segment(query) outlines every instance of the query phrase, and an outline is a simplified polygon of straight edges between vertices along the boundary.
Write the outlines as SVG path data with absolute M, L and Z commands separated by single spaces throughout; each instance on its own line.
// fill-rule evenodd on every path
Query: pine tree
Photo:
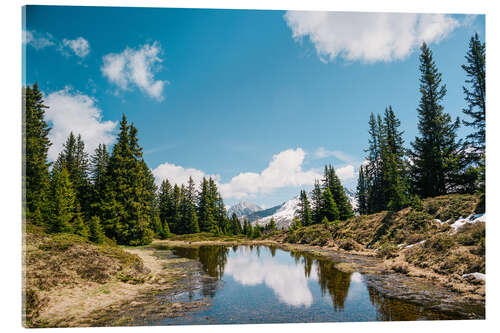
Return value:
M 469 49 L 466 55 L 467 64 L 462 66 L 468 78 L 465 82 L 471 87 L 468 88 L 464 86 L 463 89 L 467 106 L 462 112 L 473 119 L 470 121 L 463 121 L 464 125 L 471 127 L 476 131 L 467 136 L 465 143 L 467 147 L 469 160 L 473 163 L 477 163 L 476 171 L 479 175 L 477 180 L 479 189 L 484 193 L 485 181 L 485 138 L 486 130 L 485 126 L 486 116 L 486 89 L 485 44 L 481 42 L 477 33 L 471 39 L 469 43 Z M 468 172 L 474 172 L 473 166 L 471 166 Z M 472 182 L 476 180 L 473 175 Z
M 298 212 L 303 225 L 307 226 L 312 224 L 312 220 L 311 209 L 309 201 L 305 190 L 301 190 L 299 198 L 299 205 L 298 203 L 299 208 Z
M 25 204 L 25 216 L 36 224 L 41 225 L 46 218 L 49 211 L 47 203 L 50 182 L 49 165 L 47 161 L 48 150 L 51 144 L 48 138 L 50 129 L 44 119 L 45 109 L 48 107 L 44 105 L 42 93 L 39 91 L 37 82 L 32 87 L 28 86 L 23 89 L 23 159 L 23 185 Z
M 180 234 L 182 229 L 182 224 L 181 203 L 182 197 L 181 192 L 181 188 L 176 184 L 175 184 L 173 189 L 172 198 L 172 203 L 170 217 L 171 215 L 171 230 L 176 234 Z
M 105 200 L 104 193 L 105 195 L 106 187 L 107 183 L 106 172 L 109 162 L 110 156 L 107 150 L 107 146 L 103 144 L 99 144 L 91 158 L 90 175 L 90 179 L 92 184 L 92 188 L 91 211 L 94 216 L 98 216 L 99 218 L 103 216 L 102 206 L 101 205 L 103 200 Z
M 406 175 L 407 170 L 404 159 L 405 151 L 403 146 L 404 142 L 402 137 L 403 133 L 398 130 L 400 122 L 395 115 L 390 105 L 385 111 L 383 123 L 383 136 L 380 141 L 381 153 L 381 174 L 385 201 L 384 206 L 392 210 L 398 210 L 407 206 L 410 202 L 408 183 Z
M 358 176 L 358 181 L 356 195 L 357 200 L 358 204 L 357 210 L 359 214 L 363 215 L 368 214 L 368 184 L 367 182 L 365 169 L 362 164 L 359 169 Z
M 312 191 L 311 204 L 311 208 L 312 222 L 313 224 L 317 224 L 321 223 L 322 215 L 321 209 L 322 205 L 322 191 L 320 185 L 318 181 L 315 181 L 314 187 Z
M 418 127 L 420 135 L 412 144 L 413 149 L 410 153 L 412 165 L 411 174 L 414 192 L 423 197 L 429 197 L 442 195 L 456 190 L 456 176 L 459 172 L 462 158 L 459 148 L 460 142 L 456 142 L 456 132 L 459 126 L 459 119 L 452 123 L 450 115 L 444 112 L 441 103 L 446 94 L 446 86 L 442 83 L 442 79 L 433 59 L 432 52 L 425 43 L 421 46 L 420 65 L 421 76 L 420 81 L 420 87 L 421 99 L 417 110 L 419 121 Z
M 78 203 L 85 218 L 89 218 L 92 213 L 91 206 L 92 195 L 89 177 L 89 164 L 88 155 L 85 150 L 85 145 L 80 135 L 76 136 L 71 132 L 63 147 L 54 165 L 56 169 L 66 168 L 69 174 L 70 180 L 75 188 Z
M 275 222 L 274 218 L 271 218 L 270 222 L 266 225 L 266 230 L 270 231 L 274 231 L 277 230 L 276 222 Z
M 323 182 L 324 182 L 324 187 L 328 187 L 332 194 L 334 200 L 338 208 L 339 212 L 339 220 L 345 220 L 354 216 L 353 212 L 352 207 L 346 195 L 343 187 L 332 165 L 327 165 L 329 166 L 325 166 Z
M 333 198 L 333 196 L 329 188 L 328 187 L 322 190 L 320 212 L 321 219 L 320 223 L 325 216 L 329 221 L 333 221 L 338 220 L 340 216 L 338 208 Z
M 67 232 L 69 233 L 74 232 L 73 221 L 78 212 L 76 205 L 76 194 L 73 185 L 70 181 L 67 169 L 63 167 L 61 170 L 56 169 L 52 171 L 50 197 L 50 220 L 49 231 L 53 233 Z
M 94 216 L 90 219 L 89 228 L 89 240 L 94 243 L 99 244 L 103 243 L 105 238 L 100 221 L 100 219 L 98 216 Z
M 369 147 L 366 151 L 368 152 L 367 160 L 368 162 L 365 168 L 365 179 L 368 185 L 367 190 L 367 201 L 368 213 L 372 213 L 380 211 L 385 208 L 385 201 L 383 195 L 381 168 L 381 147 L 380 143 L 382 136 L 381 130 L 382 130 L 381 126 L 382 122 L 380 116 L 374 117 L 376 116 L 371 112 L 369 122 Z
M 216 230 L 217 222 L 215 219 L 215 202 L 211 186 L 209 184 L 209 180 L 203 178 L 201 185 L 201 189 L 199 193 L 198 200 L 198 211 L 199 223 L 200 231 L 209 232 L 213 232 Z
M 241 226 L 240 222 L 235 212 L 234 214 L 234 211 L 231 217 L 231 231 L 233 235 L 238 235 L 242 233 L 243 232 Z
M 159 216 L 162 226 L 163 231 L 168 227 L 169 231 L 172 228 L 173 231 L 173 214 L 174 206 L 172 196 L 172 188 L 168 180 L 164 179 L 161 184 L 158 195 L 158 202 Z
M 139 144 L 137 136 L 138 132 L 133 123 L 129 126 L 125 116 L 123 115 L 120 125 L 118 140 L 113 149 L 113 153 L 110 159 L 107 172 L 108 186 L 103 206 L 105 218 L 104 229 L 109 238 L 114 238 L 120 244 L 139 245 L 146 244 L 151 241 L 153 232 L 151 229 L 149 193 L 147 187 L 147 177 L 142 158 L 142 149 Z
M 181 233 L 197 233 L 200 231 L 198 223 L 198 217 L 197 217 L 195 204 L 196 192 L 195 185 L 193 180 L 190 176 L 187 187 L 181 187 L 181 194 L 183 188 L 184 190 L 181 201 L 182 223 L 183 229 Z
M 462 66 L 468 78 L 465 82 L 470 86 L 469 88 L 464 86 L 463 90 L 468 107 L 463 110 L 464 114 L 471 117 L 473 121 L 462 121 L 465 125 L 473 128 L 477 131 L 467 136 L 467 143 L 473 148 L 473 152 L 479 157 L 476 158 L 480 159 L 485 150 L 485 128 L 486 106 L 486 90 L 485 43 L 481 42 L 477 33 L 470 39 L 469 48 L 466 57 L 467 64 Z

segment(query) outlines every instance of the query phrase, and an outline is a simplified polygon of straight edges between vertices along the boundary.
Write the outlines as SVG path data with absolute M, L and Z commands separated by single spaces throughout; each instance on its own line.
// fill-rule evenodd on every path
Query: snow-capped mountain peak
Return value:
M 228 216 L 231 217 L 234 212 L 238 218 L 240 218 L 248 215 L 257 211 L 261 211 L 262 209 L 261 207 L 248 201 L 244 200 L 230 207 L 227 211 Z

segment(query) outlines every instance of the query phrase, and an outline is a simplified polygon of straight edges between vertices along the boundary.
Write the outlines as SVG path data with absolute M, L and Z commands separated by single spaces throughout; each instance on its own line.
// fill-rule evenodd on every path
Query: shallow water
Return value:
M 168 301 L 185 301 L 208 298 L 213 305 L 198 312 L 175 318 L 166 318 L 148 324 L 153 325 L 216 324 L 275 323 L 324 322 L 414 320 L 457 319 L 461 318 L 409 302 L 385 297 L 367 284 L 365 276 L 357 272 L 346 273 L 336 269 L 334 262 L 318 258 L 306 253 L 288 251 L 266 246 L 237 246 L 233 247 L 215 246 L 204 246 L 197 248 L 171 248 L 175 256 L 198 260 L 207 276 L 196 290 L 168 296 Z

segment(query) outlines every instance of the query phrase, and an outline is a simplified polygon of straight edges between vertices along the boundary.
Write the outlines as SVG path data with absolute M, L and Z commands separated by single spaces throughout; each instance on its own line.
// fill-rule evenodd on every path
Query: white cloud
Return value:
M 207 174 L 200 170 L 192 168 L 186 168 L 172 164 L 168 163 L 164 163 L 152 170 L 155 179 L 158 186 L 163 180 L 168 179 L 171 184 L 176 184 L 180 186 L 183 184 L 187 184 L 189 177 L 192 177 L 195 183 L 198 184 L 202 181 L 203 178 L 212 178 L 217 181 L 221 179 L 219 175 L 211 175 Z
M 198 184 L 204 177 L 208 178 L 211 177 L 216 180 L 223 199 L 227 199 L 231 198 L 240 199 L 247 197 L 253 197 L 258 194 L 267 194 L 279 188 L 313 185 L 315 180 L 322 178 L 321 170 L 312 169 L 303 171 L 302 167 L 306 154 L 301 148 L 285 150 L 273 156 L 269 164 L 264 170 L 259 173 L 255 172 L 243 172 L 233 177 L 228 183 L 220 183 L 221 176 L 217 174 L 213 175 L 209 175 L 202 171 L 194 168 L 186 168 L 174 164 L 166 163 L 160 165 L 156 168 L 152 170 L 158 185 L 166 178 L 171 182 L 179 185 L 186 184 L 190 175 Z M 354 178 L 354 167 L 350 164 L 335 170 L 338 176 L 343 181 Z
M 335 150 L 333 151 L 328 150 L 323 147 L 319 147 L 314 153 L 314 157 L 320 159 L 321 159 L 333 156 L 345 163 L 349 163 L 350 162 L 354 160 L 350 157 L 350 156 L 345 153 L 344 152 Z
M 163 100 L 163 87 L 169 81 L 155 80 L 154 73 L 159 69 L 159 65 L 163 60 L 158 56 L 161 52 L 160 46 L 156 41 L 152 44 L 147 44 L 138 49 L 135 49 L 127 47 L 123 52 L 117 54 L 113 53 L 103 56 L 103 63 L 101 70 L 104 76 L 111 82 L 115 84 L 120 88 L 124 90 L 129 90 L 131 85 L 134 85 L 151 97 L 157 100 Z
M 237 257 L 229 257 L 225 266 L 224 274 L 232 276 L 235 280 L 244 285 L 249 286 L 254 286 L 263 283 L 268 287 L 271 288 L 280 301 L 289 305 L 297 307 L 303 306 L 307 308 L 311 306 L 313 301 L 313 296 L 308 286 L 308 282 L 303 267 L 296 265 L 289 265 L 283 264 L 267 259 L 251 260 L 251 254 L 244 248 L 239 248 Z
M 289 149 L 281 152 L 273 156 L 271 161 L 266 169 L 259 173 L 250 172 L 242 173 L 232 178 L 229 183 L 219 185 L 223 198 L 235 198 L 239 199 L 253 194 L 262 193 L 268 193 L 275 189 L 290 186 L 300 186 L 313 184 L 315 179 L 318 179 L 322 176 L 315 170 L 302 171 L 302 166 L 306 153 L 300 148 L 294 149 Z
M 308 37 L 315 47 L 319 57 L 323 61 L 331 61 L 340 56 L 349 61 L 362 61 L 370 63 L 378 61 L 391 61 L 405 58 L 424 42 L 431 43 L 439 42 L 458 26 L 459 22 L 449 15 L 438 14 L 388 13 L 355 13 L 299 11 L 287 11 L 283 17 L 292 31 L 293 38 L 300 41 L 303 37 Z
M 77 39 L 71 40 L 67 39 L 63 39 L 62 43 L 63 49 L 68 48 L 72 50 L 75 55 L 81 58 L 85 57 L 89 54 L 90 50 L 90 46 L 88 41 L 82 37 L 78 37 Z
M 354 166 L 350 165 L 346 165 L 346 166 L 339 168 L 336 169 L 336 173 L 339 178 L 343 181 L 349 180 L 354 178 L 355 176 L 355 170 Z
M 45 118 L 50 124 L 52 128 L 48 137 L 52 143 L 48 153 L 48 158 L 54 162 L 62 148 L 71 131 L 76 135 L 81 134 L 88 153 L 93 153 L 98 144 L 103 143 L 108 145 L 113 143 L 115 139 L 113 132 L 117 125 L 117 121 L 102 121 L 102 111 L 95 104 L 95 100 L 89 96 L 74 92 L 68 88 L 58 91 L 49 94 L 45 99 L 45 104 L 49 107 L 45 113 Z
M 23 30 L 23 43 L 26 44 L 30 45 L 34 48 L 38 50 L 47 47 L 55 45 L 54 39 L 52 35 L 49 33 L 40 33 L 33 30 L 31 31 Z

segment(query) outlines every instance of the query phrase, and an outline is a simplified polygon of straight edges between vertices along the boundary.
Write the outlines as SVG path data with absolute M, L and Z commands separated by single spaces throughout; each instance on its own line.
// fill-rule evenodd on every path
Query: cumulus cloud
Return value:
M 281 264 L 271 260 L 267 259 L 252 260 L 250 254 L 244 249 L 238 248 L 239 255 L 234 258 L 229 256 L 223 273 L 232 276 L 235 280 L 244 285 L 249 286 L 254 286 L 263 283 L 268 287 L 271 288 L 280 301 L 291 306 L 300 307 L 300 306 L 309 307 L 312 305 L 313 299 L 303 267 L 296 265 L 291 265 Z
M 155 79 L 154 75 L 159 69 L 159 65 L 163 60 L 159 57 L 161 50 L 159 43 L 155 42 L 154 43 L 145 45 L 137 49 L 127 47 L 122 53 L 114 53 L 108 54 L 103 57 L 103 64 L 101 68 L 102 73 L 110 82 L 116 84 L 121 90 L 128 90 L 133 86 L 137 87 L 152 98 L 159 100 L 163 100 L 163 86 L 169 82 Z
M 77 56 L 81 58 L 85 57 L 89 54 L 90 50 L 90 46 L 88 41 L 82 37 L 78 37 L 77 39 L 71 40 L 67 39 L 63 39 L 62 44 L 62 50 L 69 49 Z
M 117 125 L 117 121 L 102 121 L 102 111 L 96 105 L 96 101 L 92 98 L 86 95 L 75 92 L 68 88 L 65 89 L 51 93 L 45 98 L 45 104 L 49 107 L 45 113 L 45 118 L 50 124 L 52 128 L 49 135 L 49 139 L 53 143 L 48 152 L 48 157 L 52 162 L 56 159 L 70 133 L 81 134 L 82 138 L 85 143 L 87 152 L 92 154 L 99 144 L 103 143 L 108 145 L 113 143 L 115 139 L 113 132 Z
M 353 165 L 347 165 L 343 167 L 341 167 L 336 169 L 336 173 L 339 178 L 344 181 L 349 180 L 355 178 L 355 169 Z
M 49 33 L 40 33 L 34 30 L 31 31 L 25 30 L 23 32 L 23 43 L 29 45 L 38 50 L 41 49 L 51 46 L 55 45 L 54 39 L 52 35 Z
M 260 172 L 243 172 L 233 177 L 229 182 L 225 183 L 220 182 L 221 177 L 217 174 L 210 175 L 200 170 L 193 168 L 187 168 L 169 163 L 162 164 L 152 170 L 158 185 L 166 178 L 171 182 L 179 185 L 186 184 L 190 176 L 198 183 L 205 177 L 207 178 L 211 177 L 216 180 L 221 193 L 222 197 L 226 199 L 230 198 L 241 199 L 247 197 L 252 197 L 258 194 L 267 194 L 279 188 L 313 185 L 315 180 L 322 178 L 321 170 L 314 169 L 304 170 L 302 167 L 306 154 L 301 148 L 289 149 L 274 155 L 266 168 Z M 351 164 L 336 169 L 336 173 L 342 181 L 349 180 L 355 177 L 354 168 Z
M 167 179 L 172 184 L 177 184 L 180 186 L 183 184 L 187 184 L 189 177 L 192 177 L 195 183 L 198 184 L 202 181 L 203 178 L 212 178 L 217 181 L 221 179 L 219 175 L 210 175 L 200 170 L 193 168 L 186 168 L 172 164 L 168 163 L 164 163 L 152 170 L 155 179 L 158 186 L 163 180 Z
M 443 39 L 461 23 L 449 15 L 438 14 L 388 13 L 355 13 L 299 11 L 287 11 L 284 16 L 285 21 L 292 31 L 293 38 L 299 41 L 307 37 L 314 45 L 319 56 L 322 61 L 331 61 L 340 56 L 349 61 L 361 61 L 370 63 L 380 61 L 388 62 L 405 58 L 424 42 L 435 43 Z
M 232 178 L 230 182 L 220 185 L 220 189 L 224 198 L 235 198 L 239 199 L 251 195 L 259 193 L 268 193 L 275 189 L 290 186 L 295 186 L 312 185 L 315 179 L 321 178 L 321 175 L 315 170 L 302 170 L 302 166 L 306 153 L 300 148 L 295 149 L 289 149 L 281 152 L 273 156 L 271 161 L 266 169 L 259 173 L 249 172 L 239 174 Z

